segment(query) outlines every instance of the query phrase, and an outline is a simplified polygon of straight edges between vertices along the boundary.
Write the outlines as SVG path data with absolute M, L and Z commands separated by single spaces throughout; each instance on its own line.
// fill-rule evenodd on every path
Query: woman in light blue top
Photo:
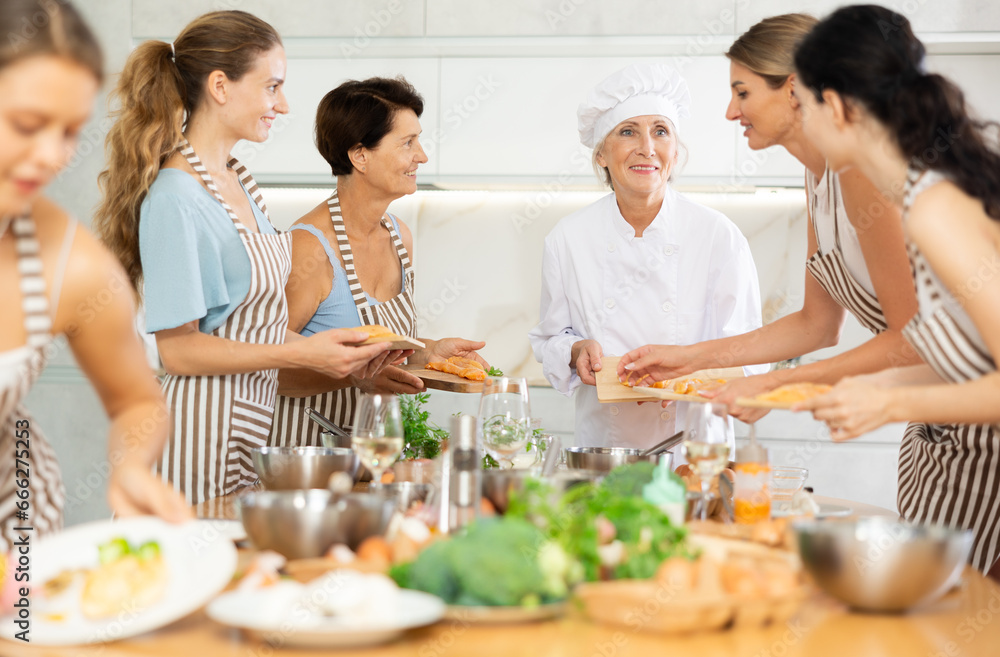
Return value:
M 416 170 L 427 159 L 419 140 L 423 100 L 414 88 L 403 79 L 374 78 L 362 81 L 348 81 L 327 94 L 318 107 L 316 127 L 317 146 L 338 181 L 334 194 L 293 225 L 292 271 L 286 289 L 289 306 L 289 327 L 305 335 L 331 328 L 378 324 L 397 334 L 416 337 L 417 317 L 413 299 L 412 236 L 407 226 L 386 212 L 390 202 L 416 191 Z M 283 370 L 280 375 L 281 393 L 276 404 L 273 436 L 281 443 L 319 444 L 319 428 L 304 417 L 304 408 L 313 408 L 343 427 L 351 427 L 355 403 L 365 391 L 414 393 L 424 389 L 420 378 L 399 368 L 388 366 L 373 379 L 354 377 L 332 378 L 309 372 Z M 436 340 L 421 338 L 428 346 L 409 357 L 412 364 L 458 356 L 473 358 L 486 365 L 476 352 L 486 344 L 455 338 Z M 408 354 L 394 351 L 390 356 L 394 363 Z

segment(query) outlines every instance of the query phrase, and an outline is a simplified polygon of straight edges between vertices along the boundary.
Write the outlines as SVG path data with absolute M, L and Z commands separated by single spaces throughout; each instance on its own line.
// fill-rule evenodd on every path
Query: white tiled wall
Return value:
M 691 158 L 679 182 L 726 185 L 801 184 L 801 169 L 783 152 L 749 153 L 734 126 L 723 119 L 729 82 L 724 52 L 739 33 L 764 16 L 804 9 L 820 16 L 842 2 L 774 0 L 622 0 L 614 3 L 566 0 L 178 0 L 75 0 L 103 41 L 111 85 L 131 47 L 146 38 L 173 39 L 186 23 L 203 12 L 221 9 L 247 10 L 272 23 L 283 36 L 289 58 L 288 94 L 293 113 L 274 128 L 274 138 L 262 148 L 242 144 L 240 154 L 263 182 L 327 185 L 331 177 L 312 145 L 312 120 L 321 95 L 346 78 L 403 74 L 425 95 L 426 107 L 422 121 L 432 160 L 422 168 L 421 182 L 474 186 L 502 181 L 528 187 L 524 195 L 470 193 L 438 198 L 430 194 L 404 200 L 394 209 L 415 228 L 418 299 L 428 334 L 486 335 L 487 356 L 514 371 L 538 375 L 523 334 L 534 321 L 540 241 L 556 219 L 587 200 L 566 190 L 594 182 L 575 134 L 575 107 L 599 78 L 630 61 L 671 58 L 680 63 L 692 89 L 696 117 L 681 128 Z M 94 393 L 63 348 L 30 395 L 28 404 L 57 447 L 73 502 L 67 516 L 70 523 L 107 514 L 102 477 L 107 421 Z M 1000 4 L 981 0 L 886 0 L 911 18 L 932 52 L 928 65 L 955 78 L 984 117 L 1000 118 L 1000 93 L 995 82 L 1000 65 Z M 778 461 L 809 457 L 810 478 L 819 492 L 893 506 L 896 427 L 848 445 L 830 446 L 821 429 L 807 417 L 773 413 L 759 424 Z M 739 222 L 751 241 L 765 295 L 765 318 L 782 314 L 800 304 L 804 237 L 800 206 L 789 196 L 784 209 L 755 214 L 739 208 L 766 205 L 766 198 L 733 195 L 710 201 Z M 48 193 L 87 224 L 99 196 L 96 184 L 108 122 L 104 97 L 82 135 L 80 153 Z M 572 405 L 549 388 L 536 391 L 536 411 L 552 429 L 566 433 L 572 428 Z M 453 410 L 474 408 L 474 400 L 440 392 L 431 401 L 434 418 L 443 425 Z M 484 256 L 456 267 L 447 263 L 454 245 L 480 247 Z M 841 346 L 855 344 L 866 336 L 859 327 L 850 324 Z M 445 305 L 442 292 L 458 287 L 461 301 Z M 292 204 L 278 221 L 289 223 L 301 213 Z M 284 202 L 271 189 L 268 201 L 276 210 Z M 325 191 L 316 189 L 311 205 L 323 198 Z

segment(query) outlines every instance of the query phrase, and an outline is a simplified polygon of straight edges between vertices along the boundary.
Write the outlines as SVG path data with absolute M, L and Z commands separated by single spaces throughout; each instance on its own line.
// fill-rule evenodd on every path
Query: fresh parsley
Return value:
M 420 393 L 415 395 L 400 395 L 400 403 L 404 432 L 404 448 L 402 452 L 402 459 L 434 458 L 441 452 L 441 442 L 449 437 L 448 431 L 428 422 L 429 412 L 423 409 L 423 405 L 429 400 L 429 393 Z
M 504 376 L 504 372 L 496 367 L 490 367 L 487 371 L 487 375 L 492 376 Z

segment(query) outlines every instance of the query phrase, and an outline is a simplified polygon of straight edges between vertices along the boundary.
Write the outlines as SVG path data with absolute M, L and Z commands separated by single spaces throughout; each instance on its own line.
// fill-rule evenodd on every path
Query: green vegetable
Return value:
M 135 552 L 139 559 L 144 560 L 154 559 L 160 556 L 161 553 L 160 546 L 156 541 L 148 541 L 139 546 L 139 547 Z
M 664 559 L 676 555 L 687 555 L 684 539 L 686 532 L 685 528 L 674 526 L 662 510 L 642 498 L 642 487 L 652 479 L 652 464 L 638 463 L 615 468 L 600 484 L 581 484 L 571 488 L 554 502 L 550 487 L 540 482 L 527 482 L 522 491 L 512 494 L 506 516 L 529 520 L 541 529 L 551 539 L 560 543 L 568 554 L 583 566 L 583 578 L 589 581 L 611 578 L 651 578 Z M 625 559 L 611 568 L 603 566 L 598 548 L 601 543 L 598 528 L 604 520 L 614 525 L 614 540 L 624 543 Z
M 482 469 L 491 469 L 500 468 L 499 464 L 494 457 L 487 453 L 482 457 Z
M 487 375 L 492 376 L 504 376 L 504 372 L 496 367 L 490 367 L 487 371 Z
M 116 537 L 103 544 L 98 546 L 98 553 L 99 563 L 102 565 L 116 561 L 132 552 L 131 548 L 127 540 L 122 537 Z
M 404 433 L 404 448 L 401 455 L 401 459 L 434 458 L 440 453 L 442 441 L 448 438 L 448 431 L 428 422 L 429 412 L 422 409 L 423 405 L 429 400 L 429 396 L 426 392 L 415 395 L 400 395 L 400 404 Z
M 528 521 L 511 518 L 491 518 L 478 521 L 467 529 L 466 533 L 433 544 L 421 552 L 415 562 L 407 568 L 397 568 L 390 572 L 399 585 L 436 594 L 450 604 L 504 606 L 534 606 L 566 598 L 571 581 L 567 578 L 580 570 L 557 542 L 546 541 L 545 535 Z

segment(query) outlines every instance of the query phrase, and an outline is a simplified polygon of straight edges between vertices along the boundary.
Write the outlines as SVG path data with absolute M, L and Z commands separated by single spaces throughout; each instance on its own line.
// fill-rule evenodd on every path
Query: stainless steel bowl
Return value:
M 931 602 L 949 590 L 958 581 L 972 545 L 971 532 L 937 527 L 913 525 L 882 517 L 869 517 L 856 520 L 827 520 L 796 523 L 794 527 L 803 564 L 820 587 L 833 596 L 857 609 L 880 612 L 897 612 Z
M 557 472 L 547 477 L 541 477 L 538 471 L 530 469 L 490 469 L 482 471 L 482 495 L 491 502 L 498 513 L 504 514 L 508 508 L 511 492 L 522 490 L 526 481 L 531 478 L 540 479 L 552 487 L 555 493 L 560 495 L 573 486 L 587 482 L 598 481 L 604 476 L 604 472 L 584 470 L 577 470 Z
M 325 447 L 348 449 L 353 450 L 351 437 L 333 433 L 329 431 L 324 430 L 320 432 L 321 441 Z M 357 472 L 355 478 L 355 482 L 369 482 L 372 478 L 371 472 L 363 465 L 359 463 Z
M 373 484 L 369 487 L 369 491 L 387 496 L 393 499 L 401 511 L 406 511 L 417 502 L 426 502 L 434 488 L 433 484 L 406 481 L 384 484 Z
M 642 457 L 643 450 L 638 449 L 614 447 L 610 448 L 594 447 L 570 447 L 565 450 L 565 460 L 568 468 L 607 472 L 621 465 L 643 461 L 656 462 L 657 455 Z
M 268 490 L 322 489 L 327 487 L 331 475 L 337 472 L 345 472 L 355 479 L 358 468 L 358 460 L 352 449 L 321 447 L 264 447 L 252 450 L 253 463 L 262 485 Z
M 243 525 L 252 544 L 259 550 L 272 549 L 291 559 L 321 557 L 333 544 L 342 543 L 355 550 L 366 537 L 384 535 L 396 510 L 395 500 L 388 496 L 370 493 L 353 493 L 342 495 L 320 490 L 298 490 L 294 491 L 250 491 L 240 496 L 237 501 Z

